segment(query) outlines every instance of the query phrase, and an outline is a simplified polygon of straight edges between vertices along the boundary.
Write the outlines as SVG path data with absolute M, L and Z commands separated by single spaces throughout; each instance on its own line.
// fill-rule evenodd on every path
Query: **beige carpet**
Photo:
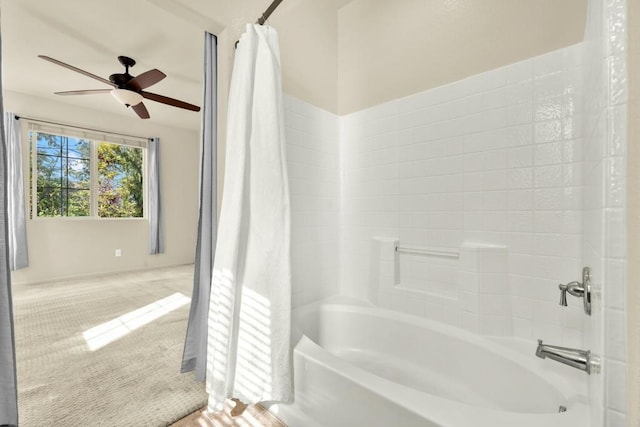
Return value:
M 90 280 L 78 280 L 14 287 L 14 309 L 18 374 L 20 427 L 67 426 L 166 426 L 206 405 L 206 395 L 203 385 L 195 382 L 192 375 L 184 375 L 179 372 L 189 306 L 185 304 L 172 311 L 164 305 L 164 311 L 153 310 L 153 303 L 177 293 L 191 296 L 193 266 L 96 277 Z M 127 334 L 116 340 L 92 351 L 82 333 L 131 312 L 136 313 L 132 324 L 125 315 Z M 151 317 L 134 312 L 142 307 L 152 308 Z

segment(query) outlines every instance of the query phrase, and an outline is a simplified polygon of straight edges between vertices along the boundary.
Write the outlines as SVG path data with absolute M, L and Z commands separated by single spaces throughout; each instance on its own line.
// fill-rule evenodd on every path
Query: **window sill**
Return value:
M 144 217 L 138 218 L 112 218 L 90 217 L 38 217 L 34 218 L 29 218 L 29 221 L 41 222 L 60 221 L 64 222 L 71 221 L 77 221 L 81 222 L 88 221 L 104 222 L 115 221 L 147 221 L 148 219 Z

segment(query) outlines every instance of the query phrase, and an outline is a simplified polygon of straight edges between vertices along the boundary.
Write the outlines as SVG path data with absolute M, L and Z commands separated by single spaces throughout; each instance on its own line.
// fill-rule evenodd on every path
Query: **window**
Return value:
M 29 130 L 29 138 L 31 150 L 31 217 L 88 217 L 111 218 L 142 218 L 144 213 L 144 195 L 145 191 L 144 166 L 145 145 L 142 141 L 126 140 L 116 142 L 104 135 L 93 135 L 87 132 L 70 132 L 65 129 L 48 129 L 43 126 L 30 123 Z
M 43 133 L 36 133 L 31 136 L 36 138 L 37 154 L 36 165 L 37 177 L 36 188 L 38 216 L 90 216 L 90 141 L 62 136 Z

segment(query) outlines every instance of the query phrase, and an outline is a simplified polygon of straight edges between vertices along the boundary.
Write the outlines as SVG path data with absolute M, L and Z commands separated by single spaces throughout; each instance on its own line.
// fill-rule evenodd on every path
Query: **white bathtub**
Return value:
M 291 427 L 393 426 L 402 427 L 537 426 L 578 427 L 588 425 L 588 411 L 584 396 L 575 391 L 575 385 L 552 373 L 540 374 L 540 362 L 553 363 L 534 358 L 535 342 L 531 343 L 531 353 L 525 354 L 493 341 L 444 324 L 380 309 L 345 304 L 325 304 L 300 308 L 294 314 L 294 324 L 301 329 L 294 352 L 295 402 L 290 405 L 276 405 L 269 408 Z M 557 413 L 560 405 L 567 407 L 567 412 Z

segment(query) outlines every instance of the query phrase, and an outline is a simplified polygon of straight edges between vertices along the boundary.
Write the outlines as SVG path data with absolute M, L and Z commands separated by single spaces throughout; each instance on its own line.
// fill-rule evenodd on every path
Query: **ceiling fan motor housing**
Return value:
M 127 73 L 123 73 L 123 74 L 116 73 L 109 76 L 109 80 L 119 87 L 120 88 L 125 88 L 126 84 L 132 79 L 133 79 L 133 76 Z
M 125 56 L 118 56 L 119 61 L 125 68 L 125 73 L 116 73 L 109 76 L 109 80 L 115 84 L 120 88 L 131 89 L 126 87 L 127 83 L 134 77 L 129 74 L 129 68 L 134 66 L 137 62 L 135 60 L 129 57 Z

